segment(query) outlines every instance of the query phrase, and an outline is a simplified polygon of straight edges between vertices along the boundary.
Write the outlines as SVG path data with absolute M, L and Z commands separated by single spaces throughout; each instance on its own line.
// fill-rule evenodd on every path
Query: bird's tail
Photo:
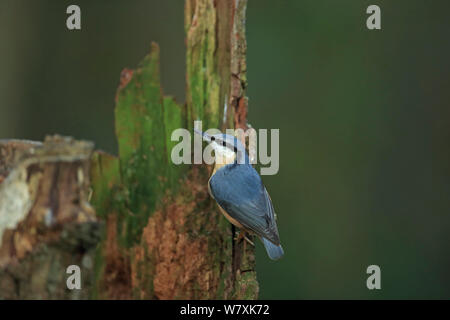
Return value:
M 278 245 L 278 246 L 274 244 L 265 238 L 261 238 L 267 253 L 270 259 L 275 260 L 277 260 L 281 258 L 284 254 L 284 253 L 283 249 L 281 245 Z

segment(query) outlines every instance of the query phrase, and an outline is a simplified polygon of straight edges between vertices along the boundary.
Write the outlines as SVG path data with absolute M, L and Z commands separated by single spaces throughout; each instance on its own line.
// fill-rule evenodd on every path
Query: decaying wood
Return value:
M 207 192 L 207 182 L 212 169 L 205 165 L 174 165 L 171 160 L 171 149 L 178 142 L 170 140 L 173 129 L 192 128 L 194 120 L 203 120 L 203 128 L 247 128 L 245 13 L 246 1 L 187 0 L 185 10 L 187 57 L 186 84 L 186 105 L 180 105 L 171 97 L 164 96 L 160 83 L 159 68 L 159 47 L 153 43 L 150 53 L 135 70 L 124 69 L 116 97 L 115 122 L 119 153 L 117 157 L 100 152 L 92 152 L 92 144 L 59 137 L 50 137 L 43 144 L 17 141 L 0 142 L 0 238 L 0 298 L 85 298 L 120 299 L 257 299 L 259 285 L 256 279 L 254 248 L 233 240 L 236 231 L 223 216 Z M 69 291 L 65 284 L 65 268 L 71 264 L 80 265 L 83 276 L 82 290 Z
M 7 141 L 0 142 L 0 152 L 2 156 L 1 169 L 4 180 L 0 185 L 0 298 L 8 299 L 19 298 L 64 298 L 87 297 L 82 291 L 68 291 L 66 284 L 66 268 L 73 264 L 87 264 L 92 270 L 92 249 L 99 239 L 98 224 L 94 211 L 88 202 L 90 161 L 93 145 L 87 142 L 80 142 L 56 136 L 47 138 L 43 144 L 27 142 Z M 86 272 L 86 279 L 89 279 L 89 272 Z

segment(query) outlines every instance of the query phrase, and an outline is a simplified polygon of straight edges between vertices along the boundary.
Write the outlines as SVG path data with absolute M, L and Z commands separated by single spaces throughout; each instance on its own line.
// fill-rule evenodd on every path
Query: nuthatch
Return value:
M 276 260 L 282 257 L 284 252 L 280 243 L 279 235 L 275 218 L 275 214 L 271 199 L 259 175 L 252 166 L 244 146 L 236 137 L 225 134 L 221 134 L 211 135 L 194 129 L 196 133 L 202 135 L 203 139 L 210 143 L 215 152 L 215 166 L 208 183 L 208 189 L 210 194 L 216 201 L 221 211 L 224 215 L 232 224 L 241 229 L 241 232 L 248 232 L 256 235 L 260 238 L 264 245 L 268 255 L 272 260 Z

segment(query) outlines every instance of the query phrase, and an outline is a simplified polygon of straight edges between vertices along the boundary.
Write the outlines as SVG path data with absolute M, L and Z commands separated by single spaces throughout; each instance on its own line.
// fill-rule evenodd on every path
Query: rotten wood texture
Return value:
M 187 37 L 187 99 L 188 111 L 192 118 L 203 120 L 205 127 L 215 127 L 223 130 L 229 128 L 238 128 L 247 129 L 247 116 L 248 100 L 246 96 L 247 81 L 246 74 L 246 53 L 247 47 L 245 33 L 245 20 L 247 0 L 226 1 L 216 0 L 187 0 L 185 11 L 185 26 Z
M 88 286 L 92 274 L 93 256 L 93 249 L 99 239 L 99 225 L 93 209 L 88 202 L 89 185 L 90 159 L 93 147 L 91 143 L 56 136 L 47 138 L 43 144 L 31 142 L 0 141 L 0 173 L 4 179 L 0 186 L 0 299 L 47 299 L 88 298 L 88 293 L 80 290 L 70 291 L 66 285 L 66 267 L 74 264 L 85 267 L 83 278 Z
M 186 0 L 185 21 L 187 53 L 186 60 L 186 105 L 180 105 L 173 98 L 164 96 L 160 83 L 159 68 L 159 46 L 152 44 L 151 51 L 135 70 L 126 69 L 122 72 L 116 97 L 115 124 L 119 150 L 118 157 L 101 152 L 92 152 L 92 144 L 53 136 L 42 143 L 10 141 L 0 142 L 0 204 L 0 283 L 0 298 L 61 298 L 139 299 L 257 299 L 259 287 L 256 278 L 254 248 L 234 239 L 236 231 L 220 212 L 208 193 L 207 183 L 212 168 L 205 165 L 175 165 L 171 160 L 172 147 L 179 142 L 170 140 L 175 128 L 192 128 L 194 120 L 203 120 L 203 128 L 247 128 L 245 13 L 246 0 Z M 73 264 L 80 266 L 83 274 L 82 290 L 67 291 L 65 267 Z M 88 202 L 88 196 L 96 214 Z
M 207 191 L 207 182 L 212 170 L 205 166 L 172 165 L 170 154 L 174 143 L 171 139 L 172 130 L 179 128 L 192 128 L 193 120 L 203 120 L 203 128 L 246 128 L 247 100 L 245 96 L 246 82 L 245 1 L 187 0 L 185 9 L 187 56 L 187 104 L 181 107 L 171 97 L 165 97 L 160 86 L 159 71 L 159 47 L 153 43 L 151 52 L 135 70 L 124 69 L 116 99 L 116 131 L 119 147 L 119 158 L 103 154 L 95 154 L 92 171 L 93 189 L 93 201 L 98 213 L 107 223 L 105 234 L 97 255 L 98 282 L 95 297 L 107 299 L 128 298 L 151 299 L 255 299 L 259 288 L 256 278 L 254 248 L 233 240 L 235 233 L 234 229 L 221 213 Z

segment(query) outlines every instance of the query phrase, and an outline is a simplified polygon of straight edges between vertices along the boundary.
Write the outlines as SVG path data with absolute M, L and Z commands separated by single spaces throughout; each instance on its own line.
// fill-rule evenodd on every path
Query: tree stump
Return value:
M 116 97 L 115 120 L 119 151 L 118 157 L 94 151 L 91 143 L 56 136 L 47 138 L 43 144 L 25 141 L 2 141 L 0 145 L 0 298 L 12 299 L 35 298 L 64 299 L 90 298 L 101 299 L 256 299 L 258 294 L 255 266 L 254 248 L 233 240 L 235 230 L 222 215 L 208 193 L 206 184 L 212 169 L 205 165 L 174 165 L 170 159 L 171 149 L 177 142 L 171 141 L 172 130 L 179 128 L 192 129 L 194 120 L 202 120 L 204 128 L 247 128 L 245 11 L 246 1 L 187 0 L 185 8 L 187 101 L 184 106 L 162 93 L 159 76 L 159 47 L 153 43 L 150 53 L 135 70 L 124 69 Z M 68 290 L 66 268 L 70 265 L 80 265 L 82 276 L 82 290 Z

